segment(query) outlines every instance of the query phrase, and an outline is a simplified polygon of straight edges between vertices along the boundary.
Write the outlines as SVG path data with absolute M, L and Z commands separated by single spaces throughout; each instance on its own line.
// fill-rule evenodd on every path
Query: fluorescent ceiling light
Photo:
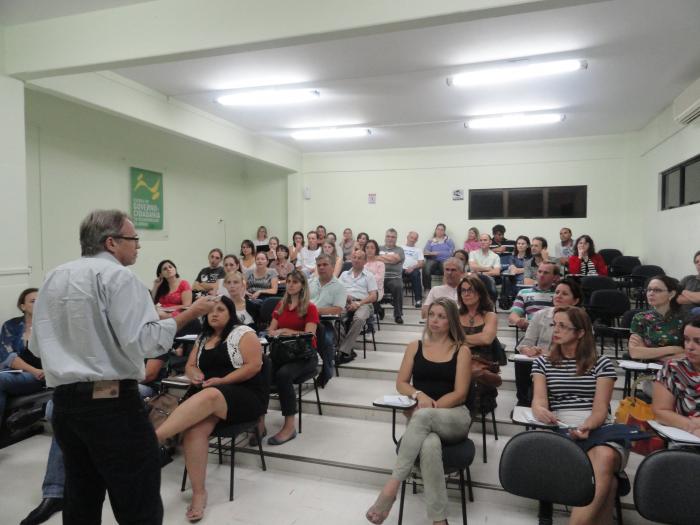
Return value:
M 472 129 L 485 129 L 504 128 L 557 123 L 565 120 L 565 115 L 556 113 L 546 113 L 542 114 L 516 114 L 470 119 L 465 123 L 465 127 Z
M 304 102 L 318 99 L 321 93 L 317 90 L 307 89 L 264 89 L 260 90 L 245 91 L 222 96 L 217 98 L 217 102 L 223 105 L 277 105 Z
M 297 140 L 319 140 L 326 139 L 353 138 L 367 136 L 371 135 L 371 130 L 366 128 L 354 127 L 350 127 L 346 128 L 327 128 L 302 130 L 291 133 L 292 137 Z
M 537 77 L 571 72 L 588 68 L 585 60 L 572 59 L 555 61 L 532 63 L 476 70 L 454 75 L 446 79 L 449 86 L 475 86 L 504 83 Z

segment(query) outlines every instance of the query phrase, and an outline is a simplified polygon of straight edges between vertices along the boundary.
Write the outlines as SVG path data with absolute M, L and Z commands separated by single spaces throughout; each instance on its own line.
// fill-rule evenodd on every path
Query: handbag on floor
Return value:
M 623 399 L 620 403 L 615 415 L 615 422 L 621 424 L 637 426 L 641 431 L 650 433 L 652 437 L 648 439 L 633 442 L 631 448 L 632 451 L 645 456 L 655 451 L 666 448 L 664 440 L 655 434 L 647 421 L 655 419 L 651 404 L 641 399 L 637 395 L 637 387 L 640 382 L 644 381 L 653 380 L 654 376 L 640 376 L 632 385 L 631 395 Z
M 300 334 L 272 337 L 268 337 L 270 357 L 274 367 L 278 368 L 283 365 L 291 362 L 308 360 L 316 355 L 316 350 L 312 347 L 313 334 L 307 333 L 300 333 Z

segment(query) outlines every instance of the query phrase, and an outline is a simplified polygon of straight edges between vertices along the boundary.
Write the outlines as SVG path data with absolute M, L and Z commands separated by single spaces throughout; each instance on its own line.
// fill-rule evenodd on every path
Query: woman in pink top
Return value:
M 185 280 L 180 278 L 175 265 L 171 260 L 163 260 L 158 264 L 157 271 L 157 277 L 154 281 L 151 294 L 155 304 L 159 305 L 158 312 L 161 319 L 177 316 L 181 312 L 184 307 L 189 307 L 192 303 L 192 292 L 190 284 Z
M 464 243 L 464 250 L 468 252 L 475 251 L 480 249 L 479 235 L 480 235 L 478 228 L 474 227 L 468 228 L 468 235 L 467 239 Z
M 376 258 L 379 253 L 379 248 L 378 244 L 375 240 L 371 239 L 366 242 L 365 249 L 367 261 L 364 267 L 374 275 L 377 283 L 378 291 L 378 297 L 377 302 L 382 300 L 384 289 L 384 282 L 385 266 L 384 262 L 376 260 Z

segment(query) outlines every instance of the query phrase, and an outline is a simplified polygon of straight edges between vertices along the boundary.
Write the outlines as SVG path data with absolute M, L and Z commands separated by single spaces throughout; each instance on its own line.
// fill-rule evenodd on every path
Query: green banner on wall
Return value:
M 131 214 L 135 227 L 140 229 L 163 230 L 163 188 L 162 173 L 131 167 L 130 171 L 131 193 Z

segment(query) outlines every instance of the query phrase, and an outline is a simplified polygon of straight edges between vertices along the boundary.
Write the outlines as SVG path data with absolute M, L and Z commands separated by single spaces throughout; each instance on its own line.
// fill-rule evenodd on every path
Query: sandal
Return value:
M 207 495 L 205 492 L 203 503 L 200 507 L 196 507 L 191 503 L 188 507 L 186 512 L 186 516 L 187 520 L 191 523 L 199 522 L 203 519 L 207 502 Z
M 382 524 L 387 518 L 394 503 L 396 498 L 389 498 L 385 496 L 380 492 L 375 502 L 366 513 L 367 520 L 376 525 Z

